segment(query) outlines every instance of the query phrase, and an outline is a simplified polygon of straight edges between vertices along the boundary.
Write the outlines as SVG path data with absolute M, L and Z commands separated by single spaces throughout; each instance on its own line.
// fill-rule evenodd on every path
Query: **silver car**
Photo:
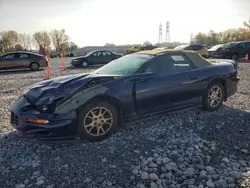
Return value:
M 19 51 L 21 52 L 13 52 L 7 53 L 1 56 L 0 57 L 0 69 L 12 69 L 25 68 L 29 68 L 33 71 L 36 71 L 40 69 L 40 67 L 47 67 L 48 65 L 44 55 L 36 54 L 38 53 L 27 52 L 23 51 L 25 52 Z

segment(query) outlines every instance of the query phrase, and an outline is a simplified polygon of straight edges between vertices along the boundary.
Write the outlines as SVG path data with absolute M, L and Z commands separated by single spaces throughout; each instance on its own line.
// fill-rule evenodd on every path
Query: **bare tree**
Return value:
M 104 46 L 112 47 L 117 46 L 113 43 L 106 43 Z
M 31 51 L 34 46 L 34 41 L 35 43 L 34 38 L 31 38 L 33 37 L 29 34 L 28 33 L 26 40 L 27 40 L 27 44 L 28 50 L 30 50 Z
M 63 55 L 65 55 L 67 53 L 68 49 L 68 44 L 69 38 L 67 34 L 66 36 L 65 29 L 57 30 L 55 29 L 50 32 L 50 36 L 52 41 L 53 46 L 55 47 L 56 51 Z
M 28 50 L 28 46 L 27 37 L 28 35 L 24 33 L 20 33 L 19 35 L 18 33 L 18 42 L 22 47 L 23 49 Z
M 148 41 L 146 41 L 143 43 L 143 47 L 144 46 L 152 45 L 152 43 Z
M 71 53 L 76 51 L 78 48 L 78 46 L 73 42 L 69 42 L 68 45 L 68 49 Z
M 0 47 L 5 52 L 11 51 L 15 49 L 15 45 L 19 44 L 18 43 L 18 33 L 15 31 L 9 30 L 11 31 L 5 31 L 0 33 L 1 43 L 1 47 Z
M 40 31 L 42 32 L 37 32 L 33 34 L 33 37 L 39 47 L 39 52 L 44 54 L 49 53 L 50 53 L 51 49 L 51 42 L 48 32 L 44 31 Z
M 250 29 L 250 18 L 249 20 L 244 22 L 244 26 L 245 26 Z

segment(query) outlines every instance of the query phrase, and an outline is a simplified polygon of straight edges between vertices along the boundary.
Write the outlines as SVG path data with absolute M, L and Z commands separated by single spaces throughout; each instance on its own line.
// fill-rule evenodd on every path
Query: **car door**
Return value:
M 102 51 L 103 59 L 103 63 L 106 64 L 113 60 L 112 57 L 112 56 L 111 52 L 107 51 Z
M 191 61 L 183 54 L 174 54 L 172 55 L 165 55 L 157 57 L 150 62 L 147 66 L 143 72 L 152 72 L 156 75 L 150 79 L 146 79 L 136 81 L 136 85 L 135 89 L 136 95 L 136 107 L 138 114 L 144 114 L 157 111 L 168 109 L 172 109 L 191 105 L 198 104 L 200 99 L 196 90 L 198 86 L 198 79 L 196 71 Z
M 94 52 L 88 59 L 88 60 L 91 65 L 98 65 L 103 64 L 103 58 L 102 51 L 96 51 L 98 52 Z
M 15 53 L 10 53 L 5 55 L 4 55 L 0 61 L 1 62 L 0 67 L 1 69 L 12 68 L 15 66 Z
M 250 42 L 246 42 L 245 46 L 246 44 L 246 50 L 248 54 L 248 58 L 250 55 Z
M 15 63 L 16 61 L 16 66 L 22 68 L 28 68 L 30 63 L 29 62 L 29 55 L 25 53 L 16 53 L 15 56 L 15 60 L 16 58 Z
M 237 46 L 238 58 L 244 58 L 245 57 L 247 52 L 245 43 L 239 43 Z

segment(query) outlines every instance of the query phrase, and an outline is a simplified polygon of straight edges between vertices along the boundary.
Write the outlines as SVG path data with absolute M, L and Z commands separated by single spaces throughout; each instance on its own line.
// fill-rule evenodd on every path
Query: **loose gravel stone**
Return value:
M 0 99 L 1 103 L 0 110 L 0 187 L 14 187 L 18 188 L 35 187 L 79 187 L 86 186 L 86 188 L 104 187 L 119 188 L 144 188 L 148 187 L 157 188 L 206 188 L 233 188 L 237 187 L 246 188 L 250 187 L 250 174 L 246 173 L 250 170 L 250 158 L 249 154 L 250 132 L 250 64 L 241 63 L 238 71 L 241 79 L 239 83 L 238 92 L 227 100 L 222 107 L 215 112 L 206 112 L 199 109 L 176 113 L 128 124 L 111 137 L 101 142 L 96 143 L 52 144 L 41 144 L 22 141 L 16 138 L 17 132 L 9 125 L 10 106 L 30 85 L 44 79 L 44 71 L 30 72 L 21 71 L 17 72 L 10 71 L 0 74 Z M 60 59 L 53 59 L 52 66 L 53 73 L 52 77 L 74 73 L 87 72 L 94 69 L 80 69 L 69 68 L 65 71 L 57 71 L 60 66 Z M 70 59 L 65 63 L 69 65 Z

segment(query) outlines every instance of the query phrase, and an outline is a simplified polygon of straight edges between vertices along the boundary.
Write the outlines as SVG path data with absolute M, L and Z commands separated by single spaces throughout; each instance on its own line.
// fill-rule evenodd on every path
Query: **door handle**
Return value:
M 153 76 L 151 77 L 140 78 L 136 81 L 139 82 L 144 82 L 154 78 Z
M 192 76 L 194 77 L 190 77 L 190 80 L 196 80 L 197 78 L 197 76 Z
M 128 81 L 131 82 L 144 82 L 154 78 L 153 76 L 151 77 L 140 78 L 138 77 L 126 80 L 127 83 Z

